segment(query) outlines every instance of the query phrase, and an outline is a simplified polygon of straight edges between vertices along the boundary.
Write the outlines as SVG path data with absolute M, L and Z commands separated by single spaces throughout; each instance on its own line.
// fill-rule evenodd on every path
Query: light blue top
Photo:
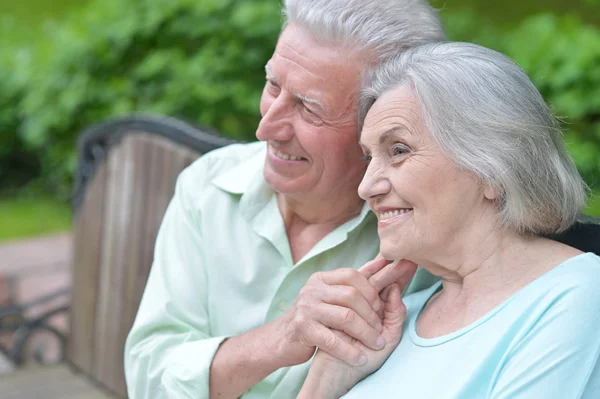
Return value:
M 221 342 L 228 337 L 242 333 L 274 320 L 288 309 L 311 274 L 343 267 L 358 268 L 378 254 L 377 220 L 366 204 L 360 214 L 337 228 L 321 240 L 298 262 L 293 261 L 284 223 L 273 191 L 264 180 L 263 172 L 266 150 L 265 142 L 232 145 L 204 155 L 179 176 L 174 196 L 165 214 L 156 243 L 154 261 L 136 319 L 127 339 L 125 351 L 125 371 L 129 399 L 193 398 L 209 399 L 209 367 Z M 310 362 L 296 366 L 278 369 L 243 395 L 243 399 L 294 399 L 305 378 Z M 407 291 L 415 292 L 432 284 L 431 276 L 421 270 Z
M 453 333 L 432 339 L 419 338 L 416 329 L 416 321 L 425 304 L 441 287 L 441 281 L 428 289 L 406 297 L 407 315 L 401 343 L 379 370 L 356 385 L 344 398 L 384 398 L 423 399 L 516 398 L 551 399 L 600 398 L 600 257 L 588 252 L 571 258 L 529 284 L 479 320 Z

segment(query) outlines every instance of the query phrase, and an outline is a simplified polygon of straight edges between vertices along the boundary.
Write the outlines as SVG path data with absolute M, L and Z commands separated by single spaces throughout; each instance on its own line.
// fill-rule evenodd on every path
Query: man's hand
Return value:
M 384 306 L 379 294 L 384 288 L 395 282 L 406 284 L 414 273 L 414 269 L 403 267 L 379 257 L 364 265 L 359 271 L 352 269 L 338 269 L 328 272 L 319 272 L 311 276 L 292 306 L 279 320 L 280 341 L 278 354 L 290 366 L 308 361 L 317 347 L 324 352 L 351 365 L 364 365 L 368 359 L 365 350 L 377 351 L 387 347 L 382 321 Z M 357 345 L 350 338 L 362 344 Z
M 343 343 L 349 345 L 366 356 L 366 362 L 358 366 L 351 366 L 319 348 L 301 392 L 298 398 L 338 398 L 346 393 L 358 382 L 378 369 L 398 345 L 402 334 L 402 327 L 406 314 L 406 309 L 401 298 L 402 291 L 415 273 L 417 265 L 408 261 L 400 261 L 387 266 L 388 270 L 379 270 L 374 264 L 367 264 L 358 270 L 372 282 L 383 281 L 386 273 L 399 276 L 395 282 L 384 289 L 381 293 L 381 299 L 384 304 L 382 311 L 382 335 L 386 343 L 380 350 L 373 350 L 344 332 L 340 331 L 334 331 Z

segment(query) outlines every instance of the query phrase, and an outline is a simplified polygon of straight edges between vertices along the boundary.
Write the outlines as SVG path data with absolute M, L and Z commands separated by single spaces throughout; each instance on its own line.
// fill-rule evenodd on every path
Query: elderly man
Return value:
M 358 142 L 356 102 L 363 74 L 400 50 L 445 38 L 434 10 L 423 0 L 286 0 L 284 7 L 286 22 L 273 55 L 266 65 L 266 83 L 260 103 L 262 118 L 256 134 L 260 143 L 230 146 L 204 156 L 181 174 L 157 239 L 154 263 L 135 323 L 125 347 L 125 368 L 130 398 L 292 398 L 299 392 L 316 346 L 351 364 L 362 364 L 367 358 L 331 330 L 342 330 L 376 351 L 384 346 L 378 312 L 382 305 L 377 291 L 401 276 L 404 270 L 393 270 L 380 279 L 368 277 L 386 264 L 382 259 L 370 263 L 360 272 L 354 271 L 378 254 L 377 222 L 356 191 L 366 168 Z M 416 276 L 408 292 L 430 283 Z

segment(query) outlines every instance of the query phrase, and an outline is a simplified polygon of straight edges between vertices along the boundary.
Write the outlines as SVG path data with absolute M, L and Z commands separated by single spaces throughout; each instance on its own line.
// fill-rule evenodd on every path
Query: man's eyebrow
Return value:
M 327 108 L 324 103 L 318 100 L 301 94 L 295 93 L 294 96 L 298 99 L 306 103 L 315 105 L 321 108 L 325 113 L 327 112 Z M 274 75 L 268 64 L 266 64 L 265 67 L 265 71 L 267 78 L 277 84 L 277 80 Z
M 401 125 L 397 125 L 388 129 L 379 136 L 379 145 L 381 145 L 392 137 L 399 135 L 410 134 L 409 130 L 405 127 Z M 359 144 L 363 149 L 368 150 L 368 146 L 361 140 L 359 140 Z
M 273 81 L 276 82 L 276 79 L 270 68 L 268 64 L 266 64 L 265 67 L 265 72 L 268 79 Z
M 306 103 L 316 105 L 320 107 L 324 112 L 327 112 L 327 109 L 324 103 L 316 99 L 312 98 L 296 93 L 295 92 L 295 97 Z

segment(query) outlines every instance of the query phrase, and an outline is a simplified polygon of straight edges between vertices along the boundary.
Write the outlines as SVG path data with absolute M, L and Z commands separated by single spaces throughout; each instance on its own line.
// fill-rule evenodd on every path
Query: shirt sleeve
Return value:
M 209 398 L 209 373 L 212 360 L 219 346 L 226 337 L 212 337 L 210 330 L 207 305 L 207 278 L 203 256 L 200 223 L 201 216 L 193 205 L 191 194 L 185 187 L 185 181 L 192 178 L 187 168 L 178 178 L 174 196 L 169 205 L 157 236 L 153 264 L 136 319 L 125 343 L 125 375 L 130 399 L 169 398 L 191 398 L 198 399 Z M 190 182 L 187 187 L 198 187 L 198 181 Z
M 575 287 L 554 297 L 546 310 L 507 356 L 506 360 L 488 397 L 495 399 L 526 398 L 600 398 L 600 297 L 590 284 L 586 287 Z

